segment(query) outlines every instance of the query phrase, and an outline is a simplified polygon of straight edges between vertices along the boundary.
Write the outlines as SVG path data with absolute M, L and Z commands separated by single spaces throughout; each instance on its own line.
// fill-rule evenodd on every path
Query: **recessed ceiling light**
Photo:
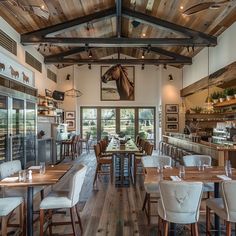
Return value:
M 144 37 L 147 35 L 144 33 L 141 35 Z
M 182 10 L 185 8 L 181 5 L 180 8 Z

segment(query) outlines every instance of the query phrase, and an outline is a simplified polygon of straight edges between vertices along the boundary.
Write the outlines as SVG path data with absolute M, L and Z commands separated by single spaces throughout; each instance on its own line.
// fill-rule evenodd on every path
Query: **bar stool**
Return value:
M 76 135 L 73 135 L 72 139 L 70 140 L 66 140 L 62 141 L 61 146 L 62 144 L 62 154 L 64 158 L 66 157 L 70 157 L 68 156 L 72 155 L 73 149 L 74 139 L 75 141 Z
M 91 135 L 91 134 L 92 133 L 88 132 L 87 131 L 86 136 L 84 139 L 82 137 L 79 141 L 81 144 L 81 148 L 83 151 L 83 147 L 84 145 L 82 144 L 85 144 L 85 147 L 86 153 L 89 153 L 89 142 Z

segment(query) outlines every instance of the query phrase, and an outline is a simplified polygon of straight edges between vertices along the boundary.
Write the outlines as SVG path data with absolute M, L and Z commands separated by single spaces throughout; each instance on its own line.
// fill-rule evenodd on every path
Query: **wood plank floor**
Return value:
M 157 235 L 157 217 L 152 217 L 150 226 L 148 225 L 146 216 L 142 210 L 142 206 L 145 194 L 143 186 L 143 178 L 140 174 L 138 177 L 136 186 L 131 185 L 129 188 L 117 188 L 112 184 L 110 183 L 109 176 L 103 177 L 97 181 L 97 185 L 93 189 L 93 179 L 95 171 L 96 161 L 94 154 L 91 150 L 89 154 L 84 153 L 74 161 L 71 161 L 68 157 L 64 162 L 72 162 L 75 168 L 80 163 L 87 165 L 88 169 L 83 187 L 81 192 L 79 208 L 81 213 L 82 223 L 84 230 L 84 236 L 152 236 Z M 53 235 L 64 235 L 72 233 L 72 228 L 70 224 L 65 226 L 53 226 Z M 69 172 L 58 185 L 52 187 L 52 189 L 68 189 L 68 182 L 71 176 Z M 52 221 L 70 221 L 70 216 L 68 211 L 66 214 L 56 214 Z M 189 230 L 178 225 L 177 235 L 190 235 Z M 205 217 L 204 214 L 201 218 L 201 223 L 200 227 L 201 235 L 205 235 Z M 39 235 L 39 222 L 35 222 L 34 229 L 35 235 Z M 152 214 L 156 214 L 156 205 L 152 204 Z M 37 209 L 39 202 L 39 197 L 34 207 Z M 50 188 L 46 191 L 49 192 Z

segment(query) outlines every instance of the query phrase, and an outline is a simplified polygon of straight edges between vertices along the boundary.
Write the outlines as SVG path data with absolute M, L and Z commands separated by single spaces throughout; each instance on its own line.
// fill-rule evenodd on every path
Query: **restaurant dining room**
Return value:
M 0 224 L 0 236 L 63 236 L 67 235 L 80 236 L 221 236 L 236 235 L 236 28 L 236 0 L 230 0 L 79 0 L 0 0 Z

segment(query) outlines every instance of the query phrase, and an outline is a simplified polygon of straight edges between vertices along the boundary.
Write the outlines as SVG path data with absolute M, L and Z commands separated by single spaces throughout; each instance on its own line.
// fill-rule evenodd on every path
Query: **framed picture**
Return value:
M 166 113 L 178 113 L 179 111 L 179 105 L 177 104 L 166 104 L 165 110 L 166 108 Z
M 75 115 L 75 111 L 66 111 L 65 114 L 65 119 L 75 119 L 76 118 Z
M 135 67 L 133 66 L 127 66 L 115 65 L 111 67 L 107 66 L 101 66 L 101 86 L 100 90 L 101 96 L 101 101 L 134 101 L 135 89 Z
M 52 96 L 53 92 L 51 90 L 45 89 L 45 96 L 48 97 L 52 98 Z
M 179 116 L 179 115 L 174 113 L 172 114 L 173 113 L 168 114 L 170 113 L 166 113 L 166 122 L 177 122 L 178 124 Z
M 75 129 L 75 120 L 66 120 L 67 125 L 68 123 L 68 128 L 69 130 L 74 129 Z
M 179 130 L 178 123 L 166 123 L 166 131 L 177 132 Z

